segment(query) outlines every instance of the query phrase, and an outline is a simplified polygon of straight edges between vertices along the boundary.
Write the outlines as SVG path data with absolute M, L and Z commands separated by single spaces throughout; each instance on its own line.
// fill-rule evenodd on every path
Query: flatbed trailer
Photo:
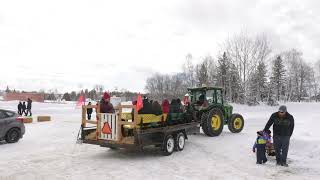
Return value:
M 175 119 L 171 117 L 180 117 L 176 113 L 168 114 L 163 114 L 158 116 L 151 114 L 138 114 L 134 105 L 121 105 L 116 108 L 116 113 L 99 113 L 99 105 L 94 105 L 88 106 L 84 105 L 82 108 L 82 117 L 81 134 L 80 139 L 83 143 L 88 144 L 99 145 L 103 147 L 107 147 L 113 149 L 125 148 L 128 149 L 142 149 L 144 147 L 153 145 L 157 147 L 160 147 L 164 155 L 170 155 L 175 151 L 181 151 L 184 149 L 185 141 L 188 137 L 188 135 L 198 133 L 200 132 L 200 122 L 193 121 L 187 122 L 183 119 Z M 88 108 L 95 108 L 97 113 L 97 120 L 95 121 L 86 119 L 86 112 Z M 103 131 L 104 126 L 110 127 L 110 133 L 105 134 Z M 122 111 L 125 109 L 131 109 L 131 113 Z M 87 126 L 87 124 L 92 124 L 95 126 Z

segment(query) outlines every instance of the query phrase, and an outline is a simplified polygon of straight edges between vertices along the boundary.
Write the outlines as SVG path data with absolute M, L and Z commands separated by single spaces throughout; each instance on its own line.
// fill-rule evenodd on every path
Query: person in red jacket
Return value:
M 165 114 L 169 113 L 169 107 L 170 105 L 168 100 L 166 99 L 164 99 L 162 103 L 162 109 L 163 113 L 167 113 Z
M 106 92 L 105 92 L 100 102 L 100 113 L 114 113 L 115 111 L 113 106 L 110 102 L 110 95 Z

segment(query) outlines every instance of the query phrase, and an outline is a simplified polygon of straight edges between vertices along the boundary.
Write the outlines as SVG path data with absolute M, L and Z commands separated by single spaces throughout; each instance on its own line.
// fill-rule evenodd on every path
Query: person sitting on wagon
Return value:
M 114 113 L 115 111 L 113 106 L 111 102 L 110 101 L 110 95 L 106 92 L 105 92 L 100 102 L 100 113 Z
M 168 114 L 170 109 L 169 106 L 169 101 L 166 99 L 164 99 L 162 103 L 162 109 L 163 113 Z
M 158 115 L 162 115 L 162 110 L 160 104 L 159 105 L 158 101 L 153 101 L 152 106 L 152 114 Z

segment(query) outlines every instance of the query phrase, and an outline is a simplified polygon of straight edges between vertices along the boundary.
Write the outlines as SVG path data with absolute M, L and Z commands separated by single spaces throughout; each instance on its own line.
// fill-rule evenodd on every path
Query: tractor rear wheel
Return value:
M 208 136 L 212 137 L 215 136 L 219 136 L 221 133 L 223 129 L 224 124 L 223 117 L 221 110 L 215 108 L 211 110 L 206 114 L 203 114 L 202 119 L 201 117 L 202 122 L 201 123 L 203 132 Z
M 231 130 L 229 131 L 233 133 L 237 133 L 241 132 L 244 126 L 244 121 L 243 117 L 239 114 L 232 114 L 230 119 L 228 123 L 228 129 Z

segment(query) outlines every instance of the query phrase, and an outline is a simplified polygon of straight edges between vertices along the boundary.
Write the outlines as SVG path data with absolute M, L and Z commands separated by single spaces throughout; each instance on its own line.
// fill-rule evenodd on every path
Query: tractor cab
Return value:
M 223 106 L 224 103 L 223 98 L 223 89 L 218 87 L 203 87 L 199 88 L 189 88 L 188 90 L 189 92 L 191 105 L 192 105 L 198 110 L 202 110 L 206 109 L 212 105 L 218 105 Z

